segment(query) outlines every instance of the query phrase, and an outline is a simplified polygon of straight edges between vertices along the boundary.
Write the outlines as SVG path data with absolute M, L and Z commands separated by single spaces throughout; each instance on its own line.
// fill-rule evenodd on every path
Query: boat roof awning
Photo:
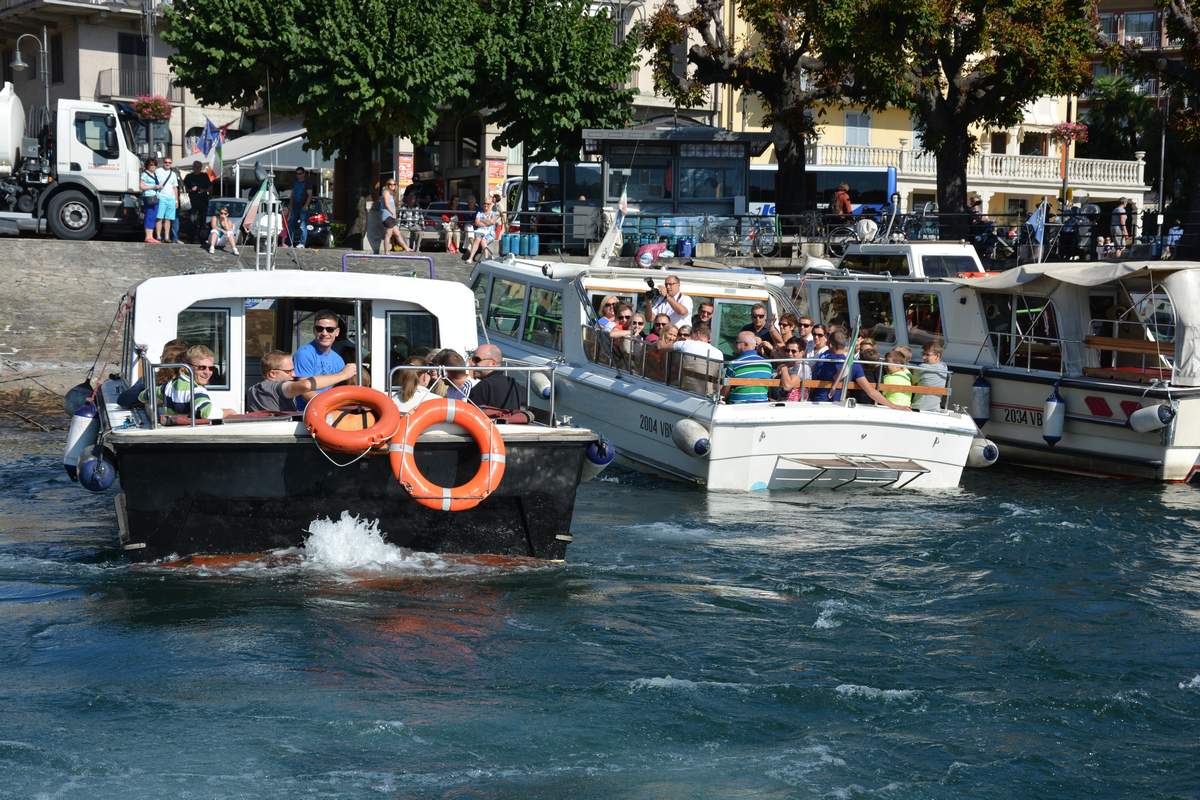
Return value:
M 1089 287 L 1127 278 L 1144 277 L 1154 274 L 1164 276 L 1168 273 L 1200 268 L 1200 262 L 1168 261 L 1135 261 L 1131 262 L 1078 262 L 1025 264 L 985 278 L 948 278 L 952 282 L 975 289 L 986 290 L 1000 290 L 1018 288 L 1042 278 L 1078 286 Z

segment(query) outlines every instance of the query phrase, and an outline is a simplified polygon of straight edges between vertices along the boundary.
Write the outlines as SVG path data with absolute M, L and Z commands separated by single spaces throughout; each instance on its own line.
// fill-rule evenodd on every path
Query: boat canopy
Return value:
M 1175 316 L 1174 367 L 1172 383 L 1181 386 L 1200 386 L 1200 262 L 1184 261 L 1129 261 L 1125 262 L 1081 262 L 1026 264 L 993 276 L 982 278 L 949 278 L 948 281 L 979 291 L 1009 291 L 1028 292 L 1053 298 L 1062 313 L 1058 317 L 1063 345 L 1063 368 L 1066 375 L 1080 375 L 1084 366 L 1095 366 L 1095 355 L 1081 345 L 1085 336 L 1084 323 L 1088 316 L 1089 288 L 1120 281 L 1143 280 L 1163 288 L 1170 297 Z

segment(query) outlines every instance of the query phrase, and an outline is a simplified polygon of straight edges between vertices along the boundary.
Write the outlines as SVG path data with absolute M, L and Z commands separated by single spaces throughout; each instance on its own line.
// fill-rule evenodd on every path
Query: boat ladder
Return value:
M 796 483 L 796 491 L 803 491 L 819 481 L 837 483 L 830 488 L 836 490 L 855 483 L 888 488 L 902 488 L 931 470 L 910 459 L 889 459 L 857 455 L 837 455 L 828 457 L 794 457 L 780 456 L 773 480 L 783 488 L 793 488 L 787 484 Z

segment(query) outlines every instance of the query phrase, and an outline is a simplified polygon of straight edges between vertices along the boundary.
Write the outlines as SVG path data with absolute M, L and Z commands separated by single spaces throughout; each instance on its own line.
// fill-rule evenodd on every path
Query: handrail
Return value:
M 558 365 L 507 364 L 494 366 L 487 365 L 486 372 L 527 372 L 526 385 L 527 402 L 532 398 L 531 385 L 531 375 L 535 372 L 548 373 L 550 377 L 550 390 L 549 405 L 550 427 L 557 427 L 556 410 L 556 377 Z M 387 385 L 387 394 L 394 394 L 395 376 L 402 371 L 428 371 L 438 373 L 440 378 L 445 379 L 448 372 L 454 371 L 471 372 L 470 366 L 458 367 L 448 367 L 444 365 L 397 365 L 389 371 Z
M 143 364 L 143 377 L 147 384 L 147 395 L 150 401 L 150 430 L 156 430 L 158 419 L 157 388 L 154 375 L 157 369 L 172 368 L 187 370 L 189 383 L 191 388 L 190 411 L 190 425 L 193 429 L 196 425 L 195 406 L 195 381 L 193 368 L 188 363 L 151 363 L 147 355 L 143 354 L 139 357 Z

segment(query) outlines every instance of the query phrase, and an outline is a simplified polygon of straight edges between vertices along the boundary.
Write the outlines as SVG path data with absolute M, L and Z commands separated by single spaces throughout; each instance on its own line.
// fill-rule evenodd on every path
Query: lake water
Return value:
M 1200 490 L 997 470 L 969 475 L 960 491 L 932 494 L 713 495 L 627 473 L 607 475 L 581 489 L 567 564 L 510 564 L 403 553 L 374 541 L 368 520 L 315 523 L 308 548 L 245 564 L 130 566 L 116 551 L 111 495 L 89 496 L 61 474 L 58 436 L 4 433 L 0 460 L 0 798 L 998 798 L 1200 798 Z

